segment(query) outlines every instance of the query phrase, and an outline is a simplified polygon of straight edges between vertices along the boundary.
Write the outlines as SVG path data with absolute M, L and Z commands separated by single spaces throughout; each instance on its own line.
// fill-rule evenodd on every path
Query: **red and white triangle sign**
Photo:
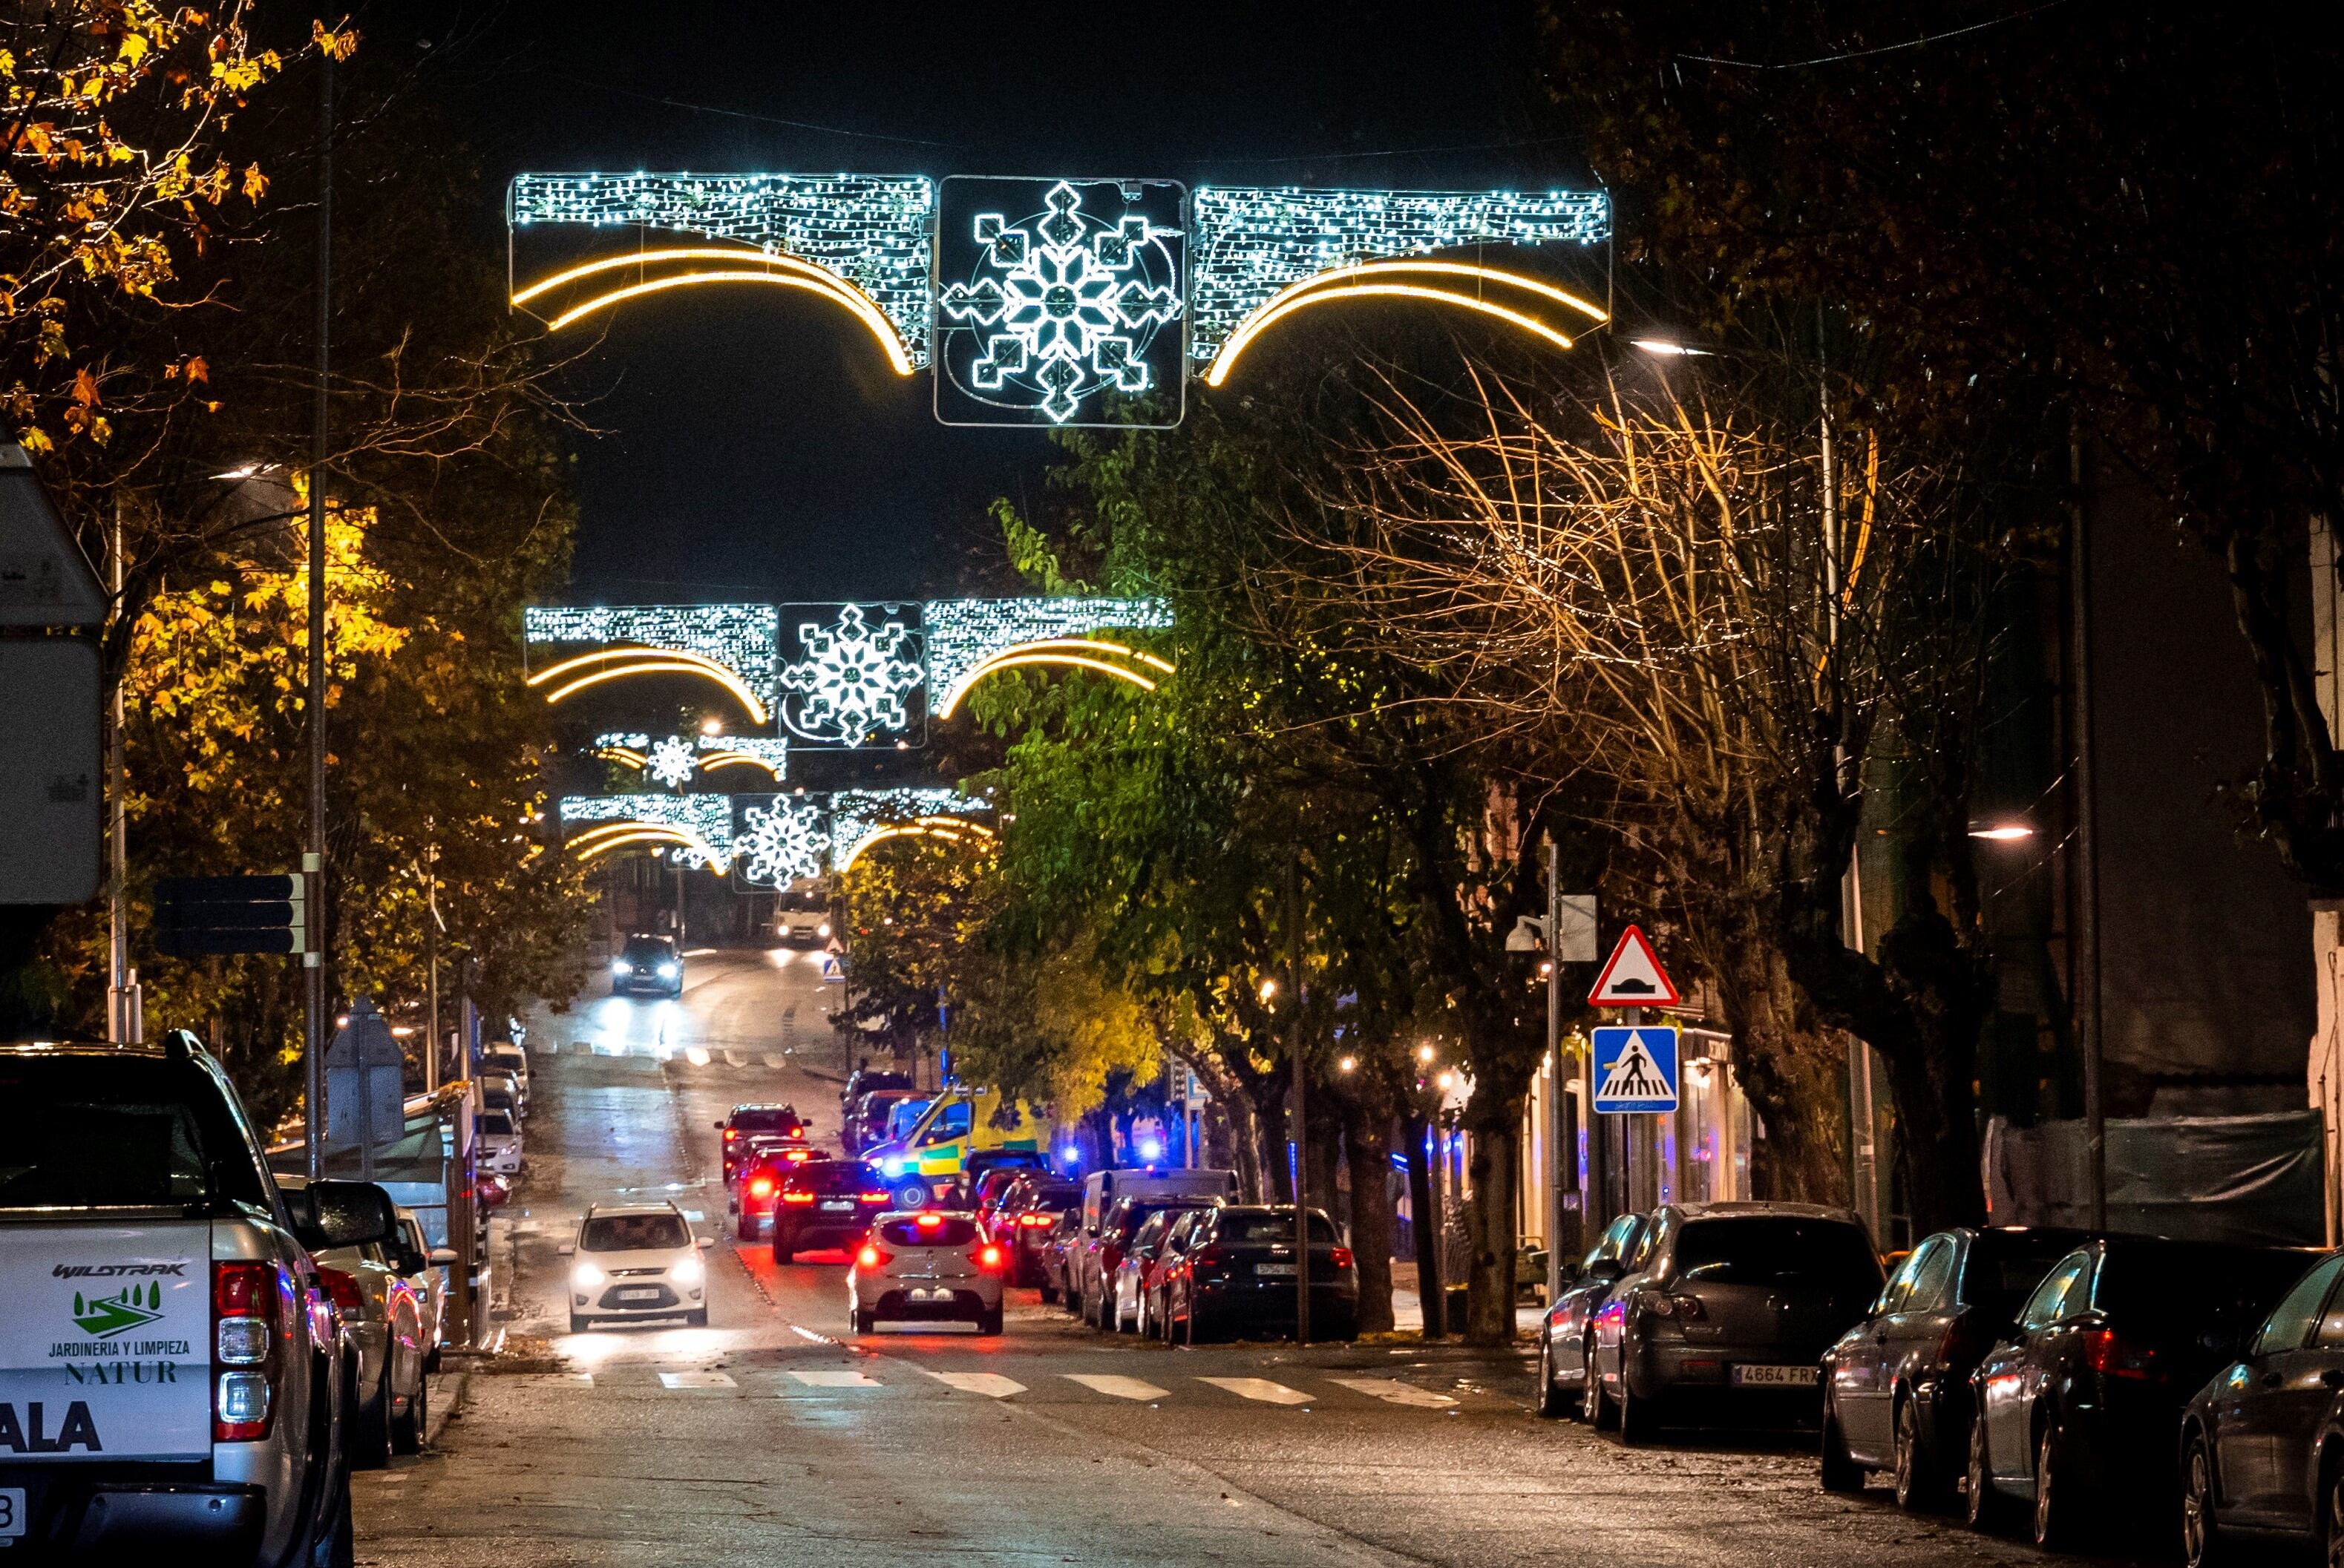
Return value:
M 1662 966 L 1652 945 L 1636 925 L 1627 927 L 1601 971 L 1588 1000 L 1591 1007 L 1667 1007 L 1680 1004 L 1681 997 Z

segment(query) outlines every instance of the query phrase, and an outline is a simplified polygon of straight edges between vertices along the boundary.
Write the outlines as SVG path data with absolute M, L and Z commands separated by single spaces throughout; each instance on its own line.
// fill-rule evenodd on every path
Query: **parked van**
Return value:
M 1238 1194 L 1238 1173 L 1228 1170 L 1146 1167 L 1094 1171 L 1085 1178 L 1082 1227 L 1084 1235 L 1096 1235 L 1102 1217 L 1116 1200 L 1124 1197 L 1219 1199 L 1235 1202 Z

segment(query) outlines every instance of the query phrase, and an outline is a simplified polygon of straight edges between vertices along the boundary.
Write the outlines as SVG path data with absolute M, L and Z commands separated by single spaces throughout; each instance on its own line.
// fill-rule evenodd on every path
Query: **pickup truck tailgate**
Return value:
M 0 1462 L 103 1459 L 207 1461 L 212 1453 L 210 1227 L 204 1221 L 165 1221 L 148 1223 L 0 1224 Z

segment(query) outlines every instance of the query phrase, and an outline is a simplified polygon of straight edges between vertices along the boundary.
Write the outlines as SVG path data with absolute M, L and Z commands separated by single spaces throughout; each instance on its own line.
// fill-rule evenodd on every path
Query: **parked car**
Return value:
M 584 1332 L 595 1323 L 681 1317 L 692 1326 L 704 1327 L 708 1321 L 706 1271 L 701 1253 L 714 1245 L 713 1238 L 695 1238 L 683 1214 L 672 1202 L 590 1204 L 581 1219 L 575 1241 L 561 1247 L 561 1255 L 574 1257 L 570 1281 L 570 1326 L 572 1332 Z
M 1102 1330 L 1112 1327 L 1114 1276 L 1135 1235 L 1154 1215 L 1167 1207 L 1191 1206 L 1170 1199 L 1130 1196 L 1116 1199 L 1096 1227 L 1086 1229 L 1080 1242 L 1068 1252 L 1068 1311 Z
M 611 960 L 612 996 L 648 994 L 680 998 L 683 987 L 684 963 L 674 939 L 662 935 L 643 934 L 628 937 L 620 953 Z
M 420 1449 L 428 1392 L 423 1366 L 427 1352 L 422 1302 L 409 1277 L 429 1268 L 428 1255 L 411 1251 L 404 1232 L 395 1228 L 387 1239 L 313 1251 L 319 1274 L 342 1319 L 345 1332 L 357 1352 L 356 1376 L 359 1399 L 349 1440 L 352 1462 L 358 1468 L 384 1468 L 395 1453 L 413 1453 Z M 278 1174 L 276 1184 L 288 1194 L 299 1194 L 309 1185 L 306 1175 Z
M 1592 1362 L 1593 1315 L 1611 1297 L 1618 1282 L 1641 1262 L 1639 1248 L 1651 1231 L 1648 1214 L 1624 1214 L 1614 1219 L 1577 1267 L 1576 1271 L 1543 1317 L 1540 1338 L 1538 1414 L 1550 1419 L 1581 1412 L 1587 1382 L 1586 1369 Z
M 275 1183 L 228 1077 L 193 1036 L 176 1030 L 154 1043 L 0 1043 L 0 1292 L 11 1332 L 0 1333 L 0 1403 L 11 1442 L 0 1453 L 10 1508 L 0 1556 L 71 1562 L 217 1559 L 254 1563 L 349 1563 L 352 1553 L 347 1437 L 357 1402 L 354 1358 L 312 1254 L 391 1238 L 396 1216 L 379 1187 L 335 1181 L 290 1194 Z M 69 1382 L 51 1358 L 59 1345 L 86 1346 L 88 1361 L 115 1358 L 123 1336 L 150 1342 L 146 1378 Z M 35 1405 L 46 1406 L 45 1452 L 30 1462 L 21 1455 Z
M 481 1171 L 497 1175 L 511 1175 L 519 1173 L 523 1157 L 522 1139 L 517 1122 L 509 1110 L 483 1110 L 476 1113 L 474 1122 L 478 1163 Z
M 430 1246 L 419 1217 L 403 1208 L 398 1212 L 406 1259 L 422 1258 L 425 1266 L 407 1275 L 408 1283 L 416 1291 L 422 1317 L 423 1369 L 427 1374 L 440 1372 L 447 1322 L 450 1271 L 458 1260 L 452 1248 Z
M 1950 1503 L 1965 1464 L 1970 1418 L 1970 1378 L 1983 1354 L 2006 1328 L 2027 1294 L 2058 1260 L 2086 1239 L 2079 1231 L 2053 1228 L 1960 1228 L 1928 1236 L 1902 1261 L 1867 1315 L 1832 1347 L 1823 1361 L 1822 1476 L 1827 1490 L 1854 1490 L 1874 1469 L 1891 1472 L 1899 1505 L 1915 1510 Z
M 1049 1173 L 1047 1156 L 1036 1151 L 1002 1151 L 972 1154 L 964 1181 L 969 1209 L 979 1215 L 980 1224 L 990 1224 L 994 1206 L 1012 1183 L 1025 1176 Z
M 852 1250 L 862 1241 L 878 1216 L 891 1209 L 891 1201 L 877 1171 L 862 1161 L 824 1160 L 779 1167 L 779 1190 L 772 1218 L 772 1253 L 776 1263 L 790 1263 L 797 1253 L 832 1249 Z
M 881 1321 L 973 1322 L 980 1334 L 997 1335 L 1003 1327 L 1002 1248 L 982 1237 L 973 1213 L 923 1210 L 884 1212 L 871 1227 L 870 1239 L 857 1249 L 848 1277 L 850 1322 L 856 1334 L 871 1334 Z
M 1617 1429 L 1626 1442 L 1649 1442 L 1665 1422 L 1732 1421 L 1812 1426 L 1820 1415 L 1819 1367 L 1823 1352 L 1864 1314 L 1884 1285 L 1881 1265 L 1861 1221 L 1850 1211 L 1798 1203 L 1719 1202 L 1665 1206 L 1657 1211 L 1641 1266 L 1620 1281 L 1610 1301 L 1596 1312 L 1595 1356 L 1584 1403 L 1595 1426 Z
M 1145 1281 L 1174 1222 L 1191 1211 L 1158 1208 L 1141 1224 L 1124 1251 L 1108 1282 L 1102 1306 L 1110 1332 L 1145 1332 L 1144 1297 Z
M 530 1088 L 530 1074 L 526 1052 L 520 1045 L 510 1040 L 490 1041 L 482 1047 L 481 1059 L 484 1068 L 506 1072 L 515 1078 L 526 1102 Z
M 849 1075 L 841 1093 L 840 1105 L 843 1122 L 850 1117 L 865 1094 L 881 1090 L 911 1090 L 914 1086 L 912 1079 L 905 1074 L 872 1069 L 866 1060 Z
M 1069 1284 L 1072 1278 L 1073 1260 L 1083 1238 L 1082 1211 L 1078 1202 L 1061 1211 L 1036 1251 L 1040 1298 L 1046 1304 L 1069 1299 Z
M 1045 1283 L 1044 1258 L 1061 1213 L 1079 1210 L 1081 1189 L 1077 1183 L 1037 1172 L 1027 1172 L 1013 1183 L 995 1210 L 990 1235 L 1010 1250 L 1009 1283 L 1028 1288 Z
M 2333 1252 L 2305 1272 L 2248 1340 L 2237 1361 L 2215 1373 L 2186 1407 L 2181 1430 L 2183 1555 L 2189 1568 L 2214 1568 L 2289 1545 L 2316 1544 L 2325 1563 L 2344 1563 L 2344 1254 Z
M 807 1125 L 793 1105 L 761 1103 L 734 1105 L 726 1118 L 712 1123 L 720 1134 L 720 1154 L 722 1180 L 729 1184 L 734 1180 L 740 1169 L 755 1152 L 753 1139 L 762 1137 L 803 1143 L 807 1141 Z
M 1166 1329 L 1191 1344 L 1225 1333 L 1295 1332 L 1298 1302 L 1296 1244 L 1297 1217 L 1293 1205 L 1210 1207 L 1191 1231 L 1179 1261 L 1166 1281 Z M 1323 1211 L 1308 1210 L 1312 1338 L 1354 1340 L 1358 1332 L 1358 1281 L 1351 1255 Z
M 525 1118 L 523 1099 L 517 1081 L 508 1074 L 499 1071 L 483 1071 L 478 1079 L 478 1091 L 480 1103 L 484 1110 L 501 1111 L 512 1117 L 517 1125 Z
M 2025 1301 L 2014 1326 L 1985 1354 L 1971 1381 L 1975 1408 L 1965 1470 L 1969 1519 L 1975 1529 L 1996 1529 L 2023 1504 L 2031 1504 L 2033 1535 L 2039 1544 L 2055 1546 L 2078 1540 L 2103 1504 L 2120 1498 L 2131 1508 L 2160 1505 L 2178 1492 L 2177 1438 L 2184 1402 L 2234 1356 L 2247 1336 L 2300 1278 L 2311 1256 L 2300 1251 L 2113 1236 L 2090 1241 L 2061 1259 Z
M 1171 1343 L 1171 1336 L 1166 1307 L 1166 1293 L 1169 1277 L 1179 1266 L 1192 1244 L 1194 1236 L 1212 1205 L 1187 1210 L 1175 1216 L 1162 1241 L 1143 1274 L 1138 1290 L 1138 1333 Z

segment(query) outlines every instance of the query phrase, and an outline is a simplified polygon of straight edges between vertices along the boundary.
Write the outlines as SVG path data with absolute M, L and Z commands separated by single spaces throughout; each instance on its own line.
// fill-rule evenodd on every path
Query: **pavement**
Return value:
M 680 1000 L 593 1000 L 532 1022 L 532 1102 L 524 1178 L 496 1226 L 505 1352 L 441 1373 L 426 1452 L 355 1479 L 359 1562 L 409 1568 L 669 1568 L 675 1564 L 1329 1564 L 1582 1563 L 1622 1568 L 2027 1563 L 2048 1560 L 2032 1549 L 1897 1511 L 1883 1488 L 1844 1499 L 1818 1489 L 1810 1437 L 1685 1435 L 1644 1450 L 1532 1414 L 1530 1355 L 1389 1339 L 1348 1346 L 1217 1345 L 1181 1350 L 1088 1330 L 1025 1291 L 1012 1292 L 1005 1334 L 888 1330 L 858 1341 L 847 1325 L 840 1255 L 776 1266 L 763 1243 L 732 1246 L 712 1125 L 736 1101 L 789 1100 L 833 1139 L 843 1065 L 813 957 L 785 950 L 692 957 Z M 669 1195 L 725 1244 L 711 1254 L 711 1326 L 567 1332 L 559 1249 L 591 1200 Z

